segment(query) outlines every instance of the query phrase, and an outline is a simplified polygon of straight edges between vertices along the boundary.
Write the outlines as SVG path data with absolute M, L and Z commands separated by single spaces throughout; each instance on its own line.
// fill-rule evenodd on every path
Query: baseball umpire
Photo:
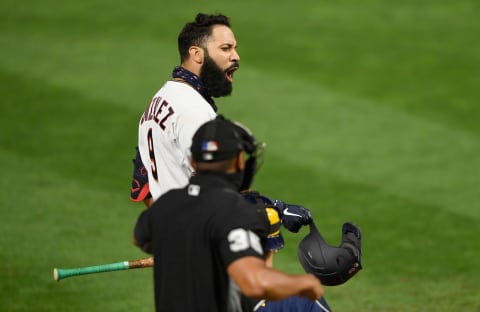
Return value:
M 246 161 L 244 153 L 255 159 L 256 146 L 251 136 L 238 125 L 220 116 L 202 125 L 193 137 L 191 148 L 191 165 L 196 171 L 185 188 L 171 190 L 164 194 L 149 208 L 140 215 L 135 226 L 134 235 L 137 245 L 145 251 L 153 254 L 155 259 L 154 272 L 155 303 L 157 311 L 241 311 L 240 292 L 249 297 L 277 300 L 296 295 L 315 300 L 323 296 L 323 290 L 319 280 L 313 274 L 291 275 L 266 266 L 262 247 L 272 230 L 264 205 L 254 205 L 246 200 L 239 191 L 249 173 L 248 164 L 255 163 Z

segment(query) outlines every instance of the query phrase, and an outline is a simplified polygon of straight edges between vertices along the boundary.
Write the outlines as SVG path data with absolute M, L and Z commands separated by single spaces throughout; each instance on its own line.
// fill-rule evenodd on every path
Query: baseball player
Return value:
M 280 230 L 282 225 L 291 232 L 297 233 L 303 225 L 312 224 L 313 220 L 310 211 L 302 206 L 289 204 L 283 202 L 278 200 L 273 200 L 255 191 L 243 191 L 242 194 L 246 200 L 255 205 L 264 206 L 270 223 L 270 231 L 263 246 L 265 262 L 268 267 L 273 267 L 273 260 L 275 254 L 284 247 L 284 241 Z M 324 297 L 313 301 L 303 297 L 293 296 L 281 300 L 269 301 L 264 299 L 249 301 L 252 308 L 248 311 L 263 312 L 332 312 Z M 317 276 L 316 272 L 307 271 Z M 317 253 L 322 251 L 315 250 Z
M 135 227 L 135 238 L 138 244 L 143 250 L 153 253 L 155 259 L 154 270 L 156 311 L 243 311 L 238 290 L 247 296 L 274 300 L 278 300 L 293 296 L 303 296 L 311 300 L 318 299 L 324 294 L 319 280 L 311 274 L 295 275 L 287 274 L 267 266 L 263 256 L 263 245 L 268 234 L 272 232 L 263 204 L 259 206 L 246 201 L 239 192 L 242 187 L 248 167 L 244 157 L 244 152 L 255 158 L 255 146 L 250 138 L 245 139 L 245 133 L 238 125 L 219 117 L 200 127 L 193 138 L 191 148 L 191 164 L 196 172 L 184 188 L 171 190 L 161 196 L 152 206 L 141 214 Z
M 188 160 L 188 152 L 193 134 L 204 123 L 215 118 L 217 109 L 212 97 L 218 97 L 230 95 L 232 91 L 233 74 L 239 67 L 240 57 L 236 50 L 237 43 L 228 18 L 223 15 L 214 15 L 198 14 L 193 22 L 186 24 L 178 36 L 178 46 L 180 55 L 181 65 L 174 68 L 172 75 L 173 80 L 167 81 L 153 97 L 150 103 L 140 119 L 138 135 L 138 145 L 131 196 L 132 201 L 146 201 L 147 206 L 168 190 L 185 186 L 193 171 Z

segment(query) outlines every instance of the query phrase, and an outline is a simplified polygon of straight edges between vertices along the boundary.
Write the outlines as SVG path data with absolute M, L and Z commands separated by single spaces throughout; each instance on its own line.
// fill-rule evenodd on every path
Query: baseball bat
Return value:
M 123 261 L 113 263 L 97 265 L 66 269 L 56 268 L 53 269 L 53 278 L 56 282 L 66 278 L 74 276 L 105 272 L 132 269 L 149 267 L 153 267 L 154 260 L 152 256 L 148 258 L 138 259 L 137 260 Z

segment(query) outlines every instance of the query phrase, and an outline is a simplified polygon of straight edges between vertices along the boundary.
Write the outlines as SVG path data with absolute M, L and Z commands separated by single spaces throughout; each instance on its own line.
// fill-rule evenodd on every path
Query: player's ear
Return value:
M 189 53 L 190 57 L 195 63 L 199 64 L 203 64 L 204 58 L 204 49 L 198 46 L 191 46 L 189 49 Z

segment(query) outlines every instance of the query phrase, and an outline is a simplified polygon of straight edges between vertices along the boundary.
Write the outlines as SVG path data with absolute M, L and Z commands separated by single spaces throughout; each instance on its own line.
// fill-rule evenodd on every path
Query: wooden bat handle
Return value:
M 134 260 L 129 261 L 129 268 L 132 269 L 138 268 L 153 267 L 154 261 L 153 257 L 149 257 L 151 258 L 147 258 Z

